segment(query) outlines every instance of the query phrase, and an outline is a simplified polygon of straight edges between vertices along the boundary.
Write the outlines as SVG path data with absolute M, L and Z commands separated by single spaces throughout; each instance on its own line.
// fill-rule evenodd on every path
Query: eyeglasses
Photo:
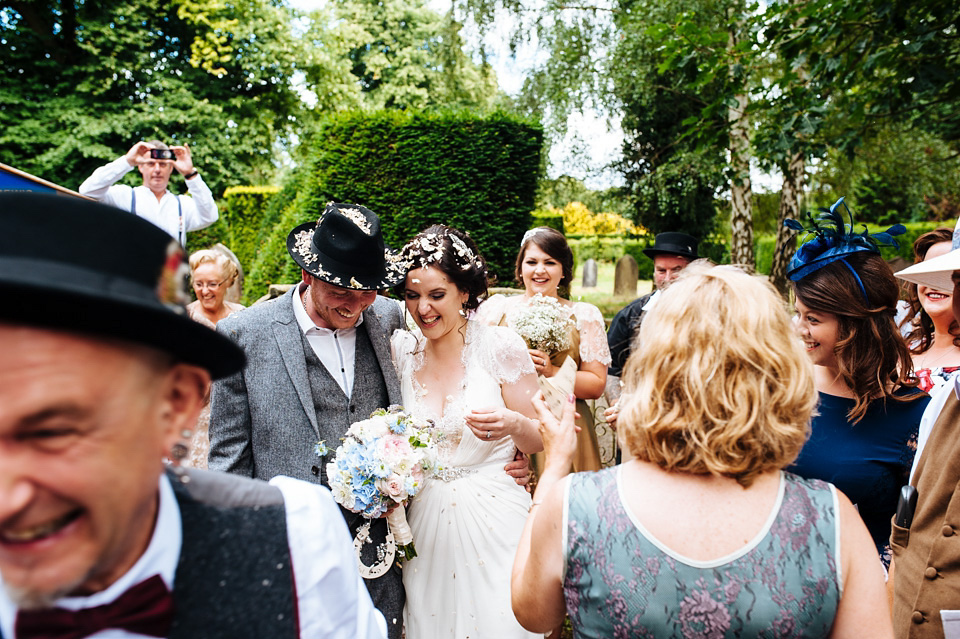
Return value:
M 221 281 L 219 282 L 194 282 L 193 284 L 194 288 L 201 291 L 207 289 L 214 291 L 218 290 L 225 282 Z

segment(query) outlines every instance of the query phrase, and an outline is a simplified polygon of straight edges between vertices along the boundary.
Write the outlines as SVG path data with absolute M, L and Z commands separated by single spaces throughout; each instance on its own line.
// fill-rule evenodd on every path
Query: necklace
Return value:
M 309 284 L 304 291 L 303 295 L 300 297 L 303 308 L 309 318 L 309 311 L 306 304 L 306 297 L 309 295 L 310 287 Z
M 933 370 L 938 363 L 950 354 L 960 355 L 959 349 L 951 344 L 950 348 L 942 349 L 941 353 L 935 357 L 931 358 L 928 356 L 933 353 L 935 349 L 933 348 L 927 350 L 923 355 L 928 355 L 924 360 L 922 368 Z

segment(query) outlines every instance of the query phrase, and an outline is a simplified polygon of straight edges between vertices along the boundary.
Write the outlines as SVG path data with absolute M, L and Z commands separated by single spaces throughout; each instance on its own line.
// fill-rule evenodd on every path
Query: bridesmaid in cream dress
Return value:
M 420 418 L 432 419 L 440 436 L 440 472 L 428 480 L 409 508 L 408 519 L 419 556 L 404 563 L 403 580 L 406 593 L 404 620 L 406 639 L 455 639 L 474 638 L 521 639 L 537 636 L 522 629 L 511 610 L 509 581 L 512 563 L 531 502 L 528 493 L 503 471 L 518 449 L 528 454 L 542 449 L 531 400 L 539 386 L 523 340 L 509 329 L 487 326 L 466 317 L 486 291 L 486 270 L 473 242 L 464 234 L 448 227 L 433 226 L 417 236 L 402 249 L 408 272 L 402 289 L 406 307 L 419 331 L 397 331 L 392 338 L 393 355 L 399 374 L 405 410 Z
M 515 276 L 525 289 L 523 294 L 509 297 L 500 294 L 492 296 L 481 305 L 477 314 L 477 320 L 492 325 L 511 326 L 511 316 L 538 294 L 555 300 L 567 311 L 573 320 L 570 330 L 570 348 L 552 354 L 530 348 L 529 353 L 538 374 L 547 378 L 555 377 L 567 356 L 572 358 L 577 367 L 573 391 L 578 399 L 576 409 L 580 416 L 576 423 L 580 428 L 577 451 L 573 463 L 573 472 L 600 470 L 601 466 L 599 447 L 592 412 L 584 400 L 598 399 L 603 393 L 606 381 L 607 367 L 611 361 L 603 317 L 597 307 L 585 302 L 573 302 L 559 297 L 558 288 L 569 285 L 573 276 L 573 255 L 564 236 L 553 228 L 537 227 L 524 234 L 517 260 Z M 534 468 L 542 468 L 540 454 L 533 457 Z

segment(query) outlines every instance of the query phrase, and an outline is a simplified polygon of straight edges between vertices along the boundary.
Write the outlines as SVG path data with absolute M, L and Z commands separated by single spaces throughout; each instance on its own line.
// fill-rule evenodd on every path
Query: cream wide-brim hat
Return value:
M 954 271 L 960 270 L 960 221 L 959 219 L 953 234 L 952 251 L 946 254 L 913 265 L 896 273 L 897 277 L 916 284 L 930 287 L 945 292 L 952 292 L 954 288 L 953 275 Z

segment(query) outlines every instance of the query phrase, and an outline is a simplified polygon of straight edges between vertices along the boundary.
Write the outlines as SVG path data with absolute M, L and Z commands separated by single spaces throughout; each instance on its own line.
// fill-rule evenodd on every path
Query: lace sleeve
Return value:
M 494 326 L 499 324 L 505 313 L 507 308 L 506 303 L 507 297 L 502 294 L 495 294 L 482 302 L 476 311 L 473 319 L 483 324 Z
M 490 374 L 502 384 L 510 384 L 515 382 L 524 375 L 536 373 L 525 343 L 521 337 L 509 328 L 497 326 L 489 326 L 482 342 L 481 349 L 481 356 L 486 367 Z
M 597 361 L 607 367 L 612 361 L 606 336 L 605 325 L 602 315 L 597 307 L 591 304 L 583 302 L 574 303 L 573 310 L 580 336 L 580 357 L 583 362 Z
M 398 375 L 402 379 L 409 370 L 412 360 L 412 355 L 416 345 L 416 338 L 414 334 L 404 329 L 396 329 L 390 339 L 392 359 Z

